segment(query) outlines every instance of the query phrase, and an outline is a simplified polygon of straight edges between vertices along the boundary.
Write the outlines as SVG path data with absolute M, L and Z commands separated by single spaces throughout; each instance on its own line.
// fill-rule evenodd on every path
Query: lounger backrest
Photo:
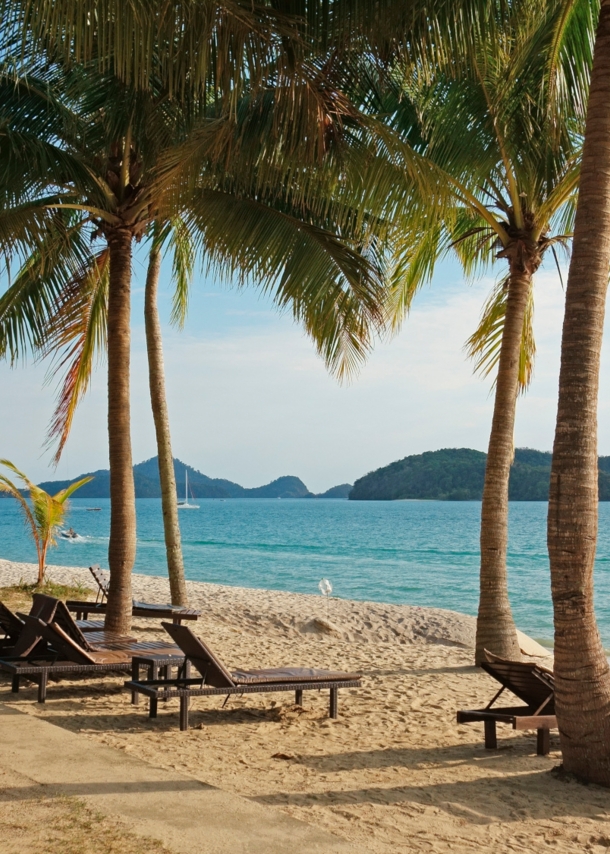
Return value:
M 18 616 L 23 622 L 23 628 L 19 636 L 11 653 L 11 656 L 17 658 L 27 658 L 41 642 L 44 639 L 40 627 L 45 625 L 42 621 L 32 616 L 19 613 Z
M 481 667 L 501 684 L 508 689 L 531 708 L 538 709 L 554 692 L 554 680 L 552 674 L 532 662 L 519 662 L 503 660 L 495 656 L 487 655 L 491 660 L 482 663 Z M 554 696 L 544 707 L 544 714 L 554 714 Z
M 64 632 L 79 646 L 84 650 L 91 652 L 92 648 L 85 636 L 76 623 L 66 605 L 63 601 L 43 594 L 34 594 L 35 603 L 39 606 L 35 614 L 33 609 L 31 614 L 37 617 L 47 624 L 54 622 L 61 626 Z
M 52 597 L 45 594 L 34 593 L 31 608 L 29 614 L 31 616 L 36 617 L 46 623 L 50 622 L 54 617 L 57 605 L 60 600 L 55 597 Z
M 91 565 L 89 570 L 97 584 L 99 589 L 98 596 L 101 592 L 102 601 L 108 596 L 109 588 L 109 580 L 106 574 L 101 569 L 99 565 Z
M 205 684 L 215 687 L 235 687 L 235 683 L 229 671 L 200 638 L 195 635 L 188 627 L 171 623 L 161 622 L 163 626 L 188 659 L 199 672 L 204 679 Z
M 4 630 L 5 635 L 13 639 L 19 636 L 23 628 L 24 624 L 21 619 L 16 616 L 4 603 L 0 602 L 0 629 Z
M 62 657 L 78 664 L 93 664 L 97 662 L 87 651 L 74 642 L 72 638 L 63 630 L 62 626 L 57 623 L 53 622 L 46 624 L 38 620 L 40 634 L 55 651 Z

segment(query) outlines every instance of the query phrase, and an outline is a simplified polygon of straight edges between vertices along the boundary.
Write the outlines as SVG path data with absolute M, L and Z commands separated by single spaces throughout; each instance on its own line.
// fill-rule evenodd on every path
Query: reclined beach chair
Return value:
M 14 654 L 14 648 L 18 650 L 17 655 L 25 654 L 34 648 L 27 635 L 22 637 L 25 626 L 23 619 L 18 615 L 13 613 L 4 603 L 0 602 L 0 626 L 6 634 L 0 642 L 0 649 L 3 654 Z M 52 619 L 56 609 L 56 599 L 38 594 L 34 594 L 30 615 L 39 617 L 44 620 Z M 40 648 L 45 648 L 43 643 Z M 10 648 L 11 652 L 7 653 Z
M 134 637 L 105 631 L 103 621 L 76 621 L 63 601 L 43 594 L 34 594 L 34 604 L 39 606 L 37 610 L 33 607 L 30 616 L 38 617 L 47 624 L 56 623 L 79 645 L 85 648 L 92 646 L 111 646 L 117 643 L 121 644 L 126 642 L 133 643 L 138 640 Z M 86 637 L 82 627 L 83 623 L 87 626 Z
M 547 755 L 550 748 L 550 729 L 558 728 L 554 705 L 554 680 L 552 672 L 536 663 L 509 661 L 500 658 L 485 650 L 488 661 L 482 662 L 481 667 L 502 686 L 483 710 L 462 710 L 457 712 L 457 724 L 472 722 L 484 722 L 485 744 L 486 749 L 497 749 L 496 723 L 509 723 L 516 730 L 537 729 L 537 755 Z M 527 705 L 515 707 L 493 707 L 506 688 Z
M 171 619 L 179 625 L 184 620 L 197 620 L 201 615 L 201 611 L 167 603 L 161 604 L 143 602 L 133 599 L 132 604 L 132 616 L 140 618 L 157 619 Z M 105 615 L 107 608 L 107 599 L 109 584 L 109 574 L 100 569 L 99 565 L 92 565 L 89 569 L 99 587 L 95 602 L 75 600 L 68 600 L 66 604 L 69 610 L 75 613 L 78 620 L 87 621 L 89 614 L 100 615 Z
M 133 655 L 144 656 L 156 662 L 160 661 L 165 668 L 184 665 L 184 657 L 176 645 L 162 641 L 139 641 L 111 633 L 98 633 L 107 636 L 107 645 L 88 641 L 97 633 L 81 634 L 62 601 L 53 616 L 59 620 L 46 623 L 38 617 L 20 614 L 24 627 L 16 645 L 7 655 L 0 656 L 0 670 L 12 675 L 12 692 L 18 693 L 21 678 L 25 677 L 39 684 L 38 702 L 45 703 L 48 677 L 73 674 L 88 674 L 113 671 L 127 671 L 131 669 Z M 156 672 L 156 667 L 151 666 L 151 672 Z M 66 614 L 71 622 L 65 621 Z
M 178 697 L 180 701 L 180 730 L 188 730 L 188 709 L 190 696 L 226 695 L 252 693 L 267 693 L 285 691 L 295 691 L 295 704 L 302 705 L 303 690 L 330 689 L 330 702 L 329 717 L 334 718 L 338 717 L 337 704 L 339 688 L 355 688 L 361 685 L 361 674 L 292 667 L 255 670 L 237 670 L 230 672 L 208 646 L 187 627 L 163 622 L 163 626 L 183 652 L 186 664 L 193 665 L 201 675 L 199 679 L 180 676 L 176 679 L 153 680 L 141 681 L 135 678 L 124 684 L 135 694 L 142 693 L 150 698 L 149 716 L 153 718 L 157 716 L 158 701 Z M 139 660 L 134 657 L 134 671 Z

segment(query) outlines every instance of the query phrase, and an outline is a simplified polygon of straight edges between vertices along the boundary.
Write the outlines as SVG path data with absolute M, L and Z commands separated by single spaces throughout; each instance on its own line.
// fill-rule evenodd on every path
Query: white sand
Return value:
M 535 756 L 535 735 L 499 728 L 500 751 L 484 751 L 481 725 L 456 726 L 455 710 L 482 706 L 497 690 L 494 681 L 473 666 L 474 619 L 451 611 L 336 600 L 329 602 L 330 633 L 314 621 L 328 622 L 323 598 L 190 582 L 188 586 L 192 606 L 202 607 L 203 615 L 195 627 L 231 668 L 300 665 L 362 671 L 363 688 L 339 693 L 339 720 L 327 719 L 327 694 L 305 693 L 305 709 L 294 707 L 288 694 L 236 696 L 221 710 L 222 698 L 193 699 L 190 732 L 179 733 L 177 705 L 160 708 L 158 720 L 148 721 L 143 706 L 133 709 L 119 679 L 51 686 L 46 707 L 35 704 L 35 687 L 11 697 L 7 678 L 0 678 L 0 697 L 22 709 L 161 766 L 180 770 L 209 783 L 270 805 L 366 846 L 373 852 L 484 852 L 605 851 L 610 847 L 610 792 L 594 786 L 584 786 L 551 773 L 560 760 L 557 735 L 553 733 L 550 757 Z M 134 575 L 134 596 L 153 601 L 168 601 L 168 588 L 164 579 Z M 0 561 L 0 586 L 35 577 L 33 566 Z M 78 580 L 90 586 L 87 570 L 52 567 L 49 574 L 56 582 Z M 163 632 L 153 621 L 137 621 L 136 633 L 160 639 Z

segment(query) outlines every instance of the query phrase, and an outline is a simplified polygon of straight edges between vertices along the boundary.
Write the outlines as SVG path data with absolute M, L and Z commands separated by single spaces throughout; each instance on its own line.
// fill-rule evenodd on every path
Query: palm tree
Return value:
M 177 495 L 168 409 L 166 396 L 162 338 L 161 327 L 158 310 L 157 298 L 162 256 L 161 248 L 158 242 L 154 240 L 150 250 L 145 290 L 145 323 L 151 404 L 156 436 L 161 493 L 163 522 L 171 597 L 172 604 L 187 606 L 188 602 L 185 580 L 180 528 L 178 518 Z
M 548 538 L 555 626 L 555 702 L 565 769 L 583 779 L 610 787 L 610 669 L 594 618 L 593 577 L 598 521 L 598 483 L 597 418 L 600 357 L 610 261 L 610 33 L 610 0 L 602 0 L 596 37 L 571 260 L 566 291 L 566 305 L 563 329 L 558 411 L 553 454 L 548 520 Z
M 391 308 L 396 325 L 408 310 L 418 286 L 431 276 L 436 260 L 453 249 L 468 275 L 500 258 L 507 267 L 486 304 L 479 327 L 466 346 L 485 375 L 495 370 L 495 396 L 481 512 L 481 555 L 480 600 L 477 624 L 476 662 L 483 660 L 485 648 L 505 658 L 521 657 L 507 590 L 508 482 L 514 452 L 513 439 L 517 396 L 530 382 L 535 349 L 532 331 L 533 279 L 546 253 L 569 240 L 578 175 L 590 46 L 586 37 L 592 30 L 590 3 L 577 3 L 572 13 L 564 16 L 561 4 L 551 3 L 529 12 L 518 2 L 494 38 L 476 37 L 471 55 L 458 74 L 440 65 L 431 81 L 429 68 L 408 65 L 400 81 L 400 101 L 386 102 L 390 123 L 435 172 L 440 193 L 425 199 L 412 188 L 398 241 L 407 250 L 397 264 Z M 574 59 L 575 42 L 580 50 Z
M 264 287 L 273 287 L 281 304 L 289 302 L 330 363 L 338 367 L 362 354 L 369 343 L 368 328 L 378 318 L 380 298 L 374 268 L 368 260 L 320 225 L 332 220 L 328 199 L 319 205 L 325 215 L 308 208 L 309 189 L 274 209 L 265 198 L 264 187 L 272 169 L 249 169 L 249 185 L 214 168 L 213 154 L 223 137 L 229 141 L 227 120 L 199 117 L 193 109 L 186 122 L 177 102 L 168 102 L 164 91 L 136 92 L 110 77 L 74 68 L 68 73 L 54 69 L 46 79 L 19 81 L 27 96 L 35 99 L 36 87 L 44 95 L 45 116 L 51 107 L 64 116 L 60 149 L 69 155 L 72 173 L 51 168 L 39 181 L 49 195 L 30 193 L 29 203 L 56 211 L 45 238 L 2 300 L 0 316 L 7 331 L 0 344 L 14 359 L 27 336 L 42 351 L 68 348 L 62 360 L 69 367 L 53 428 L 63 447 L 76 404 L 88 383 L 88 372 L 96 347 L 108 337 L 109 431 L 112 506 L 109 557 L 111 573 L 108 625 L 118 629 L 130 619 L 130 574 L 135 554 L 135 509 L 129 426 L 129 297 L 132 242 L 145 234 L 153 222 L 163 222 L 189 199 L 191 221 L 211 262 L 229 261 L 228 273 L 240 270 L 244 279 L 257 274 Z M 10 133 L 19 133 L 22 144 L 29 133 L 41 136 L 29 113 L 26 125 L 19 112 Z M 185 194 L 183 184 L 190 169 L 200 174 L 202 162 L 209 164 L 207 179 Z M 4 94 L 6 106 L 19 99 L 19 86 L 7 79 Z M 90 239 L 104 241 L 101 249 L 95 253 L 85 248 Z M 251 197 L 241 198 L 247 188 Z
M 47 552 L 50 546 L 56 545 L 56 532 L 63 526 L 68 507 L 68 500 L 73 493 L 82 486 L 94 478 L 90 476 L 83 478 L 52 496 L 30 481 L 28 477 L 7 459 L 0 459 L 0 464 L 18 477 L 22 484 L 21 489 L 6 474 L 0 474 L 0 490 L 17 500 L 23 513 L 26 524 L 29 528 L 36 547 L 38 558 L 38 574 L 37 585 L 43 585 Z M 29 491 L 31 507 L 22 492 L 23 487 Z

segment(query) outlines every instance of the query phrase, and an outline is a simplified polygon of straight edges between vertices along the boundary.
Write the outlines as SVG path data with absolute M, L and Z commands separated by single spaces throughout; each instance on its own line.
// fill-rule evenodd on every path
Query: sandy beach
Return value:
M 12 696 L 8 679 L 0 675 L 0 697 L 2 702 L 167 769 L 173 769 L 274 808 L 380 853 L 403 852 L 603 851 L 610 847 L 610 791 L 582 785 L 556 771 L 560 761 L 557 735 L 552 733 L 550 756 L 536 757 L 534 732 L 521 734 L 500 727 L 498 752 L 483 749 L 482 725 L 456 726 L 455 710 L 485 704 L 497 690 L 489 676 L 473 667 L 474 619 L 453 611 L 337 600 L 326 603 L 318 597 L 188 582 L 190 603 L 204 612 L 195 628 L 231 668 L 297 665 L 361 671 L 363 688 L 340 693 L 338 721 L 327 719 L 326 695 L 305 694 L 305 708 L 294 707 L 286 694 L 233 697 L 222 710 L 223 697 L 193 699 L 190 732 L 179 732 L 177 705 L 160 710 L 157 720 L 148 721 L 142 704 L 136 711 L 119 678 L 51 685 L 46 706 L 37 705 L 34 685 Z M 151 601 L 168 601 L 168 585 L 163 578 L 134 575 L 134 596 Z M 0 587 L 35 579 L 34 566 L 0 561 Z M 48 575 L 56 582 L 92 585 L 87 569 L 51 567 Z M 137 621 L 133 627 L 137 636 L 160 639 L 165 633 L 151 621 Z

